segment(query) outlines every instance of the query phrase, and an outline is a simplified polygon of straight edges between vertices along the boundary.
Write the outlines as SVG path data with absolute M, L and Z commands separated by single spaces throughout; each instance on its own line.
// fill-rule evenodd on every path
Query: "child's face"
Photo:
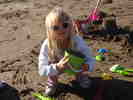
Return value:
M 51 22 L 50 31 L 52 35 L 55 39 L 62 40 L 66 39 L 69 35 L 71 31 L 71 26 L 70 21 L 65 21 L 55 20 Z

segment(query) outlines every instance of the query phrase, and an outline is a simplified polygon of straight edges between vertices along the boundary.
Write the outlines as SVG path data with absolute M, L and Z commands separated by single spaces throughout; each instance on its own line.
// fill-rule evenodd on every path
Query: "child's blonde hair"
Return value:
M 69 48 L 73 48 L 73 43 L 72 38 L 74 33 L 73 28 L 73 22 L 70 16 L 71 15 L 69 15 L 60 7 L 56 7 L 46 16 L 45 20 L 45 24 L 46 30 L 48 41 L 48 52 L 50 60 L 54 59 L 58 59 L 59 57 L 57 56 L 63 56 L 64 54 L 64 49 L 62 49 L 62 46 L 64 46 L 64 41 L 54 39 L 50 29 L 51 25 L 51 21 L 52 22 L 57 19 L 57 20 L 62 21 L 68 21 L 71 28 L 71 30 L 68 34 L 68 44 L 69 42 L 68 46 Z

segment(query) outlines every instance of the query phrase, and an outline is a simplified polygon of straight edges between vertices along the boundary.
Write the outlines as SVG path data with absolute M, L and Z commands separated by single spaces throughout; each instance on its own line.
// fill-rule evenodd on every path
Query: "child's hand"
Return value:
M 89 65 L 87 64 L 83 64 L 82 67 L 83 72 L 85 72 L 89 70 Z
M 64 56 L 57 64 L 57 69 L 60 71 L 64 71 L 64 69 L 68 69 L 69 68 L 68 64 L 69 58 L 68 56 Z

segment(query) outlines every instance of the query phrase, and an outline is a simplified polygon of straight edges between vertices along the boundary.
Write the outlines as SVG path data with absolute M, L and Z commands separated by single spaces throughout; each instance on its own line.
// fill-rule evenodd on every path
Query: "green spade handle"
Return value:
M 117 70 L 116 72 L 122 75 L 126 75 L 124 76 L 129 75 L 129 72 L 122 70 Z
M 56 100 L 53 98 L 44 96 L 39 93 L 33 93 L 32 95 L 38 100 Z
M 128 68 L 124 70 L 128 72 L 133 72 L 133 69 L 132 68 Z

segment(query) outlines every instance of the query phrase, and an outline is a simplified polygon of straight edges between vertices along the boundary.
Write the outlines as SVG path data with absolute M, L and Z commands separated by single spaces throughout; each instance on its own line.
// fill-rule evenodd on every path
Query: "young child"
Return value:
M 47 85 L 45 90 L 45 94 L 49 96 L 54 94 L 56 90 L 58 81 L 58 76 L 62 73 L 63 73 L 65 69 L 69 69 L 70 68 L 70 64 L 68 63 L 69 59 L 67 56 L 64 56 L 64 53 L 67 48 L 68 50 L 68 48 L 81 53 L 85 56 L 85 65 L 86 63 L 88 67 L 87 71 L 93 71 L 93 68 L 95 61 L 92 57 L 91 51 L 90 49 L 83 39 L 75 33 L 73 21 L 67 13 L 60 7 L 55 7 L 46 17 L 45 22 L 47 37 L 45 41 L 43 43 L 40 51 L 39 60 L 39 74 L 42 76 L 48 76 Z M 86 72 L 81 72 L 77 74 L 77 81 L 82 88 L 88 88 L 90 85 L 90 81 L 85 73 Z

